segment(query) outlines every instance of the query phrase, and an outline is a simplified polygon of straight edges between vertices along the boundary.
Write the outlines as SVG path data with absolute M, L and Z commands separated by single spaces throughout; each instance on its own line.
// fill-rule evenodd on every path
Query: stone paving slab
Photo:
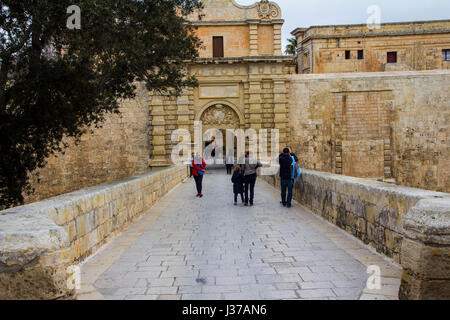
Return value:
M 279 192 L 259 178 L 256 187 L 255 205 L 251 207 L 234 206 L 230 177 L 219 171 L 210 171 L 204 178 L 204 198 L 195 198 L 194 180 L 189 179 L 179 185 L 154 206 L 147 214 L 82 265 L 82 287 L 79 291 L 79 299 L 194 300 L 236 299 L 241 300 L 268 299 L 397 299 L 396 293 L 400 283 L 401 269 L 343 231 L 316 216 L 296 203 L 290 210 L 279 205 Z M 370 290 L 365 287 L 369 276 L 366 272 L 368 264 L 378 264 L 382 271 L 382 289 Z

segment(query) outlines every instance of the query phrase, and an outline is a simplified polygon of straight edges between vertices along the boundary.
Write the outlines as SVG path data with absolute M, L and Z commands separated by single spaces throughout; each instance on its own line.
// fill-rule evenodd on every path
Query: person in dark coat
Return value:
M 293 191 L 294 180 L 292 168 L 293 162 L 298 162 L 297 156 L 288 148 L 284 148 L 283 153 L 279 156 L 280 174 L 281 196 L 281 202 L 283 206 L 290 208 L 291 206 Z M 287 194 L 285 193 L 287 189 Z
M 234 161 L 233 157 L 229 154 L 226 158 L 226 166 L 227 174 L 233 175 L 232 174 L 232 170 Z
M 245 201 L 244 204 L 246 206 L 253 206 L 254 196 L 254 190 L 256 182 L 257 176 L 257 169 L 263 166 L 261 162 L 255 159 L 250 156 L 250 152 L 246 152 L 243 166 L 244 184 Z M 250 192 L 250 197 L 249 195 Z
M 234 200 L 234 205 L 237 205 L 237 198 L 239 194 L 240 194 L 242 202 L 244 203 L 244 176 L 242 170 L 240 166 L 236 166 L 233 171 L 232 179 L 231 180 L 233 184 Z

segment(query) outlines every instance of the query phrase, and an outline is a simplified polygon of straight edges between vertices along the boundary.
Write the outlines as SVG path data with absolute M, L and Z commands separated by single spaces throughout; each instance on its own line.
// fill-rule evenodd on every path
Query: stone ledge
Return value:
M 69 242 L 68 236 L 64 229 L 58 226 L 47 216 L 41 213 L 23 208 L 17 210 L 12 209 L 0 214 L 0 272 L 16 272 L 20 270 L 24 267 L 38 263 L 38 259 L 46 253 L 62 249 L 68 246 Z
M 0 299 L 46 299 L 67 298 L 74 294 L 71 290 L 66 290 L 66 269 L 69 264 L 68 254 L 69 238 L 63 227 L 58 226 L 47 216 L 31 207 L 25 206 L 4 211 L 0 213 Z
M 446 246 L 450 246 L 450 197 L 444 198 L 435 197 L 431 199 L 424 199 L 418 202 L 408 213 L 404 222 L 405 236 L 410 239 L 419 241 L 425 244 L 439 245 Z
M 287 78 L 292 82 L 303 82 L 308 83 L 313 80 L 343 80 L 350 79 L 354 80 L 372 78 L 376 79 L 393 78 L 415 78 L 435 76 L 439 75 L 446 76 L 450 75 L 450 70 L 427 70 L 423 71 L 401 71 L 379 72 L 365 72 L 343 73 L 335 73 L 313 74 L 304 74 L 288 75 Z

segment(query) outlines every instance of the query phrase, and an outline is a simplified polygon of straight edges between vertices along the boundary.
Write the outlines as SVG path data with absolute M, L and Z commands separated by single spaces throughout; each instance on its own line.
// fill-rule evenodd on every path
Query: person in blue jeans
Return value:
M 279 157 L 280 172 L 281 196 L 281 202 L 283 206 L 290 208 L 291 206 L 293 191 L 294 180 L 292 166 L 294 159 L 297 163 L 298 159 L 293 153 L 291 153 L 289 148 L 284 148 L 282 153 Z M 285 193 L 287 189 L 287 194 Z
M 263 166 L 261 162 L 251 157 L 250 152 L 246 152 L 244 162 L 243 166 L 242 164 L 244 175 L 244 191 L 245 197 L 244 202 L 244 206 L 253 206 L 254 202 L 254 190 L 257 178 L 257 169 Z M 250 192 L 250 197 L 249 195 Z
M 194 158 L 192 162 L 193 170 L 192 170 L 194 178 L 196 185 L 197 193 L 197 197 L 203 197 L 202 190 L 202 183 L 204 174 L 206 170 L 206 164 L 204 159 L 198 154 L 194 157 Z

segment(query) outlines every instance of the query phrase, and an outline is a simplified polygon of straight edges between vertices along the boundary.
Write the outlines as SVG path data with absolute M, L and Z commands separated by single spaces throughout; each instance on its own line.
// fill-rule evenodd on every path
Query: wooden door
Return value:
M 223 41 L 223 37 L 213 37 L 213 57 L 216 58 L 220 58 L 224 57 L 224 50 Z
M 397 63 L 397 52 L 388 52 L 387 55 L 387 63 Z

